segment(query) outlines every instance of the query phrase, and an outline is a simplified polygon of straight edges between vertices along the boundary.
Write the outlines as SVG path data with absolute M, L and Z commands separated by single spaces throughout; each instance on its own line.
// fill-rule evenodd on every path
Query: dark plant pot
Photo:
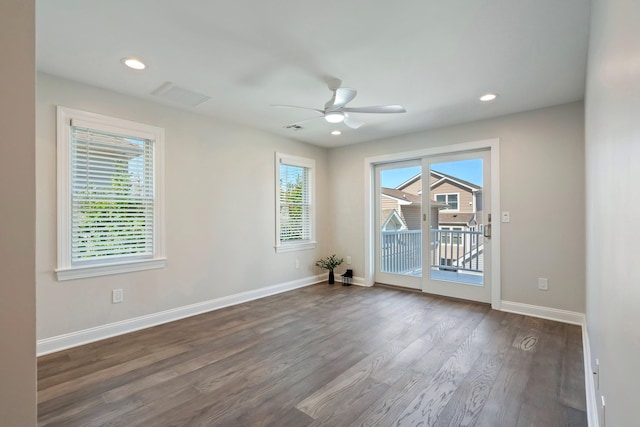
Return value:
M 329 269 L 329 276 L 328 283 L 330 284 L 334 284 L 335 282 L 334 272 L 332 268 L 330 271 Z

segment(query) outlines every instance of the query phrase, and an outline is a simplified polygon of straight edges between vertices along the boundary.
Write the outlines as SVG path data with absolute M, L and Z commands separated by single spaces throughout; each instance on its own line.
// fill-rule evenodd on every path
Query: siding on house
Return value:
M 390 211 L 398 208 L 398 200 L 395 199 L 384 195 L 382 195 L 381 198 L 381 210 L 388 210 Z
M 401 214 L 409 230 L 416 230 L 421 228 L 421 205 L 406 205 L 402 207 L 402 212 Z
M 402 191 L 412 194 L 417 195 L 421 194 L 422 186 L 421 180 L 419 176 L 416 180 L 401 188 Z
M 394 210 L 398 213 L 403 220 L 402 214 L 398 200 L 394 199 L 394 198 L 383 195 L 381 195 L 380 206 L 381 210 L 380 221 L 380 227 L 382 227 L 389 217 Z

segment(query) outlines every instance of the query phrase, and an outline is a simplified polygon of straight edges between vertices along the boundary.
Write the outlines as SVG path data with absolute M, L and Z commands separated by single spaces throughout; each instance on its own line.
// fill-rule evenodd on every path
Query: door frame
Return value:
M 364 185 L 365 219 L 364 224 L 365 286 L 372 286 L 374 282 L 375 250 L 374 243 L 375 223 L 374 219 L 375 211 L 375 165 L 408 160 L 429 156 L 460 153 L 468 151 L 475 151 L 489 148 L 491 161 L 491 189 L 492 197 L 490 210 L 496 220 L 492 222 L 492 234 L 491 245 L 492 249 L 491 270 L 491 305 L 493 309 L 500 310 L 501 306 L 501 264 L 500 247 L 501 225 L 499 220 L 500 216 L 500 142 L 498 138 L 433 147 L 411 151 L 368 157 L 364 158 Z

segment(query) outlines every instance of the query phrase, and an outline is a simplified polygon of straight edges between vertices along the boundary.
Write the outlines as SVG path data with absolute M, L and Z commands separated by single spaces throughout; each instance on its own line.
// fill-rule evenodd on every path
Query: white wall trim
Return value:
M 116 336 L 208 312 L 295 289 L 304 287 L 327 280 L 327 274 L 321 274 L 254 290 L 231 295 L 146 315 L 70 333 L 48 338 L 37 341 L 37 355 L 40 356 Z
M 352 280 L 352 284 L 354 285 L 366 287 L 371 287 L 374 285 L 369 285 L 365 283 L 365 278 L 363 277 L 354 276 Z
M 582 326 L 585 320 L 585 314 L 577 312 L 570 311 L 546 307 L 508 301 L 502 300 L 500 310 L 502 311 L 540 318 L 566 323 Z
M 588 426 L 591 427 L 599 427 L 599 416 L 597 406 L 597 393 L 595 388 L 595 384 L 593 371 L 589 337 L 587 328 L 586 317 L 584 323 L 583 321 L 582 328 L 583 348 L 585 380 L 586 403 Z
M 369 287 L 373 287 L 373 284 L 367 284 L 364 277 L 354 277 L 353 284 L 358 286 Z

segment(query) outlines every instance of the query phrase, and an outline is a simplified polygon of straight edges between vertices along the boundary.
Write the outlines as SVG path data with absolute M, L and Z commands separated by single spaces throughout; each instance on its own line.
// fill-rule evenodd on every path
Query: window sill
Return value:
M 275 246 L 276 253 L 281 253 L 297 251 L 314 249 L 316 248 L 316 244 L 315 240 L 310 242 L 279 245 Z
M 166 258 L 156 258 L 150 260 L 134 261 L 123 263 L 103 265 L 96 265 L 79 267 L 61 268 L 56 270 L 57 280 L 62 281 L 100 276 L 140 271 L 163 268 L 168 264 Z

